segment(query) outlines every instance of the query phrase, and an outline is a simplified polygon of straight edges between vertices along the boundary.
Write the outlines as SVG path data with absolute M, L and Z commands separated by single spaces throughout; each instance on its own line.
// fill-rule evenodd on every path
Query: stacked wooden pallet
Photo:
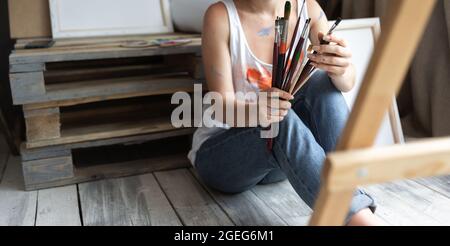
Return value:
M 28 50 L 22 47 L 31 40 L 18 40 L 16 47 L 10 57 L 10 81 L 14 105 L 23 105 L 26 134 L 26 141 L 22 144 L 21 153 L 26 190 L 81 182 L 103 177 L 121 176 L 173 167 L 185 166 L 187 162 L 185 155 L 169 154 L 164 158 L 159 156 L 147 166 L 122 165 L 78 168 L 73 157 L 74 150 L 121 144 L 138 143 L 192 134 L 193 129 L 174 129 L 169 119 L 173 106 L 170 102 L 171 94 L 178 91 L 193 92 L 194 83 L 201 83 L 203 79 L 200 58 L 200 37 L 176 34 L 165 36 L 157 36 L 72 40 L 58 41 L 53 48 Z M 153 40 L 179 37 L 193 39 L 191 43 L 182 46 L 170 47 L 125 48 L 120 45 L 131 40 Z M 174 148 L 169 145 L 164 148 Z

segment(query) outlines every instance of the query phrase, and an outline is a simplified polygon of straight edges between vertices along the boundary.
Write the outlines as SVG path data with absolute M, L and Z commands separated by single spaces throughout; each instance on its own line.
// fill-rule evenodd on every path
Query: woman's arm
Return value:
M 286 99 L 287 101 L 280 101 L 279 110 L 271 110 L 272 114 L 268 115 L 267 110 L 258 109 L 259 115 L 249 115 L 250 107 L 254 107 L 258 105 L 236 100 L 232 77 L 231 57 L 229 47 L 229 42 L 230 34 L 228 16 L 225 6 L 221 3 L 217 3 L 208 8 L 204 18 L 204 23 L 202 39 L 202 51 L 205 74 L 209 91 L 216 92 L 222 95 L 224 100 L 223 105 L 224 116 L 216 115 L 215 119 L 231 126 L 240 127 L 244 126 L 256 127 L 256 125 L 251 125 L 250 122 L 256 122 L 260 125 L 265 125 L 269 123 L 279 122 L 283 119 L 291 105 L 288 100 L 292 99 L 288 93 L 280 92 L 280 97 Z M 226 111 L 227 105 L 231 106 L 234 110 L 234 118 L 231 122 L 226 116 Z M 246 111 L 245 122 L 237 122 L 238 118 L 236 113 Z M 269 122 L 264 121 L 265 117 Z
M 354 86 L 355 80 L 355 68 L 351 60 L 352 53 L 347 47 L 346 41 L 333 35 L 323 37 L 325 41 L 331 42 L 331 45 L 320 45 L 320 37 L 322 37 L 328 32 L 329 28 L 327 17 L 318 3 L 314 0 L 307 0 L 309 13 L 311 20 L 312 18 L 311 25 L 310 39 L 313 45 L 313 49 L 319 53 L 316 55 L 309 55 L 309 57 L 312 61 L 314 66 L 327 72 L 335 85 L 340 91 L 347 92 L 351 90 Z

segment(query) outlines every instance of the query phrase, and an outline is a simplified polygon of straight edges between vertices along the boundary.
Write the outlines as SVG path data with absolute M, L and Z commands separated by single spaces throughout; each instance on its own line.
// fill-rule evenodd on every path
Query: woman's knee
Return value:
M 286 180 L 287 178 L 284 172 L 280 169 L 274 169 L 265 176 L 264 179 L 259 182 L 259 184 L 264 185 L 276 183 Z
M 206 175 L 203 175 L 199 174 L 200 178 L 201 181 L 208 187 L 220 192 L 230 194 L 236 194 L 244 192 L 252 188 L 252 186 L 251 185 L 243 184 L 238 184 L 237 182 L 233 182 L 233 180 L 226 181 L 216 178 L 212 178 Z

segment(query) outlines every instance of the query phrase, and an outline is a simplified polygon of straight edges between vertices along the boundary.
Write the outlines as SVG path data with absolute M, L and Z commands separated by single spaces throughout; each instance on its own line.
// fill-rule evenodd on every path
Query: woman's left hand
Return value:
M 352 64 L 351 59 L 352 55 L 351 51 L 347 47 L 347 43 L 345 39 L 340 38 L 333 35 L 328 35 L 323 37 L 324 41 L 330 42 L 330 44 L 313 46 L 313 50 L 317 52 L 317 54 L 309 54 L 308 57 L 312 62 L 311 64 L 316 67 L 327 72 L 331 78 L 338 79 L 344 75 L 352 68 Z M 319 35 L 322 36 L 323 34 Z

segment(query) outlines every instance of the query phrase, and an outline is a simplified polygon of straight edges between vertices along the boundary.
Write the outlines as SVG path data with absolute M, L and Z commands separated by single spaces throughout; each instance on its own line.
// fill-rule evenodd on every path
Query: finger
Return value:
M 352 53 L 347 49 L 338 45 L 322 45 L 318 46 L 313 46 L 313 50 L 319 53 L 320 54 L 325 54 L 323 53 L 330 54 L 334 54 L 334 55 L 346 58 L 350 58 L 352 55 Z
M 269 91 L 269 98 L 281 98 L 285 100 L 291 100 L 295 98 L 292 95 L 285 91 L 281 90 L 277 88 L 271 88 L 273 89 Z
M 335 66 L 323 64 L 312 63 L 310 64 L 317 68 L 325 71 L 332 74 L 337 75 L 341 75 L 345 74 L 346 69 L 342 67 Z
M 282 110 L 288 110 L 292 108 L 292 104 L 288 101 L 282 101 L 274 103 L 270 104 L 270 102 L 267 107 L 267 108 L 271 109 Z
M 309 54 L 308 57 L 312 62 L 325 64 L 327 65 L 331 65 L 343 67 L 346 67 L 350 65 L 350 61 L 348 59 L 340 57 L 327 55 L 311 54 Z
M 289 110 L 282 109 L 281 111 L 280 109 L 280 112 L 279 116 L 284 117 L 286 117 L 288 114 Z
M 332 34 L 331 35 L 327 35 L 323 37 L 323 41 L 324 40 L 328 42 L 332 42 L 337 44 L 343 47 L 347 47 L 348 45 L 347 41 L 344 39 L 336 36 Z
M 288 114 L 288 110 L 286 109 L 270 109 L 268 114 L 271 118 L 272 116 L 279 117 L 284 117 Z
M 284 120 L 284 117 L 271 117 L 270 120 L 271 123 L 278 123 Z
M 271 101 L 268 103 L 268 107 L 272 109 L 283 109 L 287 110 L 291 109 L 292 105 L 289 101 L 281 100 L 277 100 L 279 101 Z
M 259 123 L 262 127 L 266 128 L 271 126 L 271 124 L 280 122 L 285 118 L 281 116 L 268 116 L 270 117 L 266 117 L 268 118 L 263 120 Z

